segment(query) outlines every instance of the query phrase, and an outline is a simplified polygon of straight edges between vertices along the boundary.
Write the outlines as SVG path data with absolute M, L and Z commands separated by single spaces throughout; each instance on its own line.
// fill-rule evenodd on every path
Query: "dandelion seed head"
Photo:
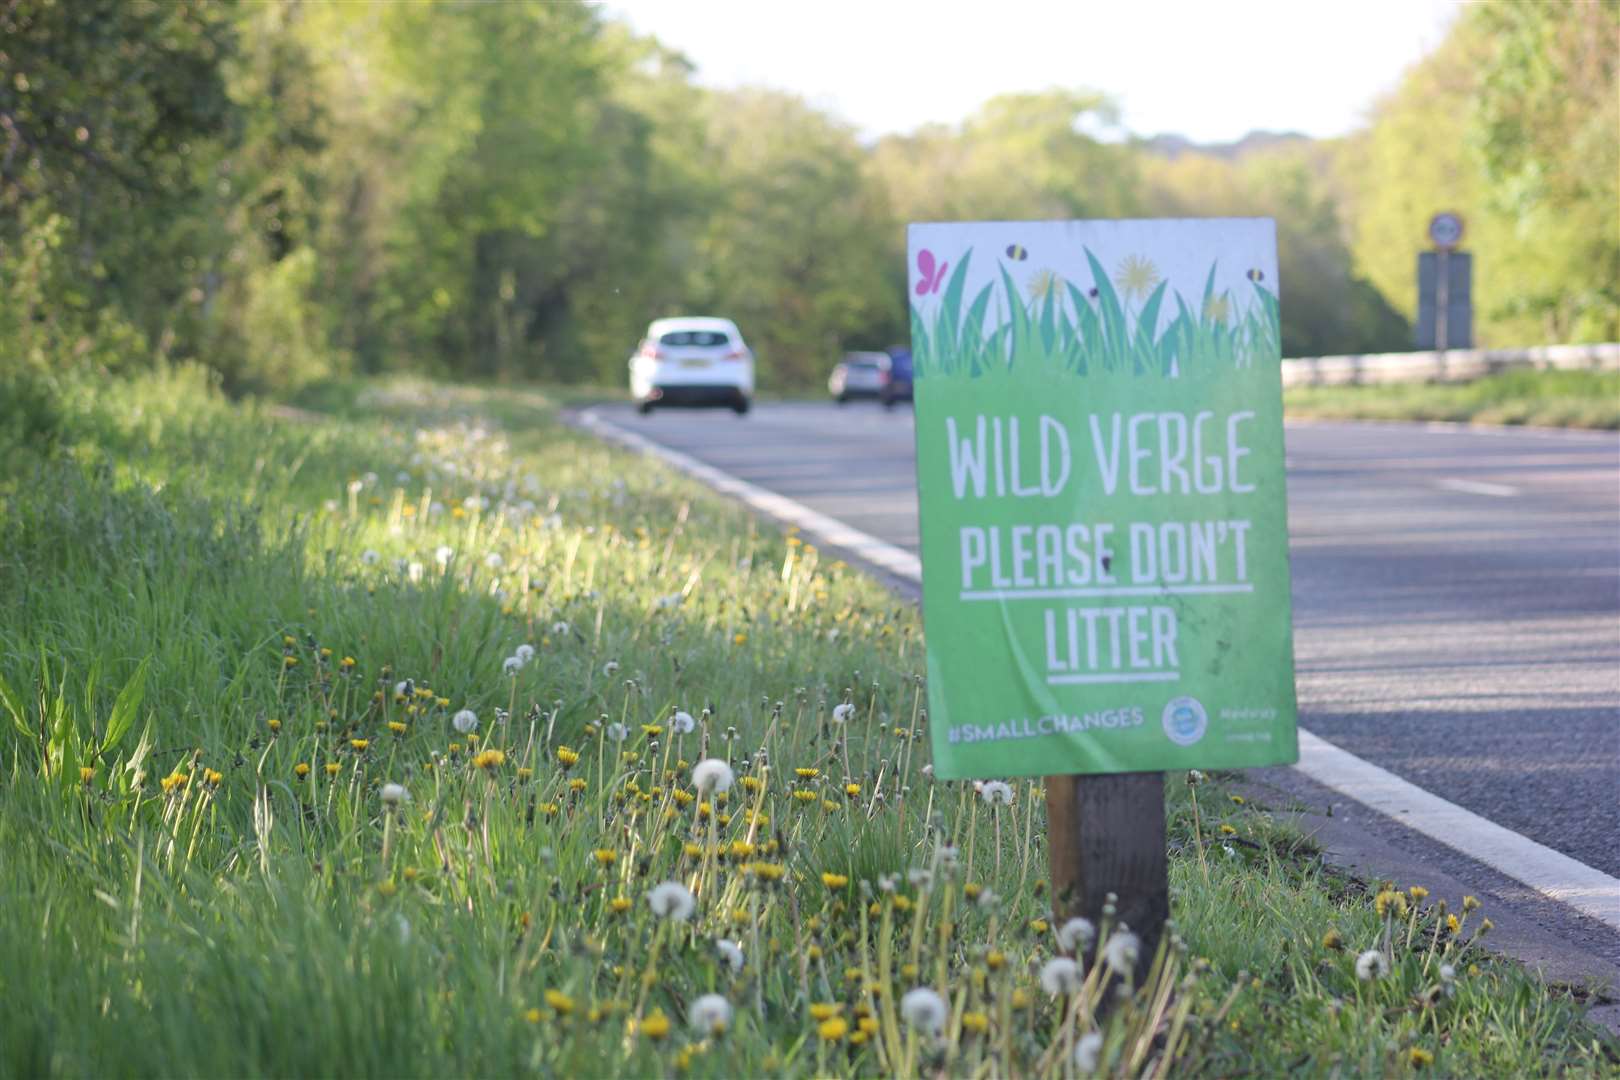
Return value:
M 665 881 L 653 888 L 647 895 L 649 905 L 655 916 L 681 921 L 688 919 L 695 909 L 695 900 L 693 896 L 682 883 L 675 881 Z
M 452 725 L 457 732 L 464 735 L 469 734 L 477 730 L 479 722 L 476 713 L 469 709 L 464 709 L 455 713 L 452 718 Z
M 406 788 L 398 783 L 385 783 L 380 790 L 380 798 L 386 805 L 396 806 L 409 800 L 410 796 Z
M 1060 948 L 1065 952 L 1073 953 L 1089 949 L 1096 936 L 1096 929 L 1091 921 L 1082 917 L 1073 917 L 1061 924 L 1057 931 L 1057 937 Z
M 1081 981 L 1079 965 L 1072 959 L 1065 957 L 1056 957 L 1046 962 L 1040 971 L 1039 980 L 1044 990 L 1049 994 L 1055 996 L 1072 992 L 1079 988 Z
M 609 660 L 602 666 L 602 672 L 604 676 L 611 677 L 617 673 L 620 669 L 619 663 L 614 660 Z
M 535 648 L 529 644 L 525 643 L 519 645 L 514 651 L 513 655 L 525 663 L 531 660 L 535 654 Z
M 939 993 L 929 987 L 918 987 L 907 992 L 901 999 L 901 1015 L 908 1025 L 927 1034 L 933 1035 L 942 1032 L 947 1014 L 947 1008 L 944 1000 Z
M 606 726 L 605 732 L 608 738 L 615 742 L 623 742 L 628 736 L 628 728 L 623 724 L 619 722 L 614 722 Z
M 1359 954 L 1355 967 L 1357 978 L 1362 981 L 1371 981 L 1381 978 L 1388 973 L 1389 964 L 1380 950 L 1372 949 Z
M 524 665 L 524 661 L 515 655 L 507 657 L 503 662 L 502 669 L 504 675 L 515 677 L 520 671 Z
M 1014 795 L 1012 787 L 1005 782 L 997 780 L 984 782 L 980 787 L 979 792 L 982 799 L 987 805 L 1011 805 Z
M 739 943 L 729 940 L 721 939 L 716 941 L 716 948 L 723 961 L 733 973 L 740 972 L 745 965 L 745 955 Z
M 1140 953 L 1140 939 L 1134 934 L 1122 928 L 1111 934 L 1103 950 L 1103 960 L 1107 967 L 1115 973 L 1123 976 L 1132 973 Z
M 838 723 L 846 723 L 853 718 L 855 710 L 854 704 L 848 703 L 843 703 L 834 707 L 832 711 L 832 719 Z
M 1075 1067 L 1082 1073 L 1092 1073 L 1097 1071 L 1103 1044 L 1103 1036 L 1097 1032 L 1091 1032 L 1082 1036 L 1077 1042 L 1074 1054 Z
M 691 714 L 683 710 L 676 710 L 670 720 L 670 727 L 673 732 L 681 735 L 689 733 L 695 729 L 696 721 Z
M 724 760 L 710 758 L 700 762 L 693 769 L 692 780 L 694 786 L 700 793 L 713 792 L 726 792 L 734 783 L 734 772 Z
M 721 995 L 712 993 L 701 996 L 693 1002 L 688 1011 L 688 1020 L 692 1029 L 702 1035 L 710 1035 L 727 1030 L 730 1026 L 733 1014 L 732 1005 Z

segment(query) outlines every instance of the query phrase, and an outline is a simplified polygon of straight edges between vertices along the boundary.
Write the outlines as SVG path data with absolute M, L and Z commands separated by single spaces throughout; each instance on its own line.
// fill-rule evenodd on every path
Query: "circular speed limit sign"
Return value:
M 1437 249 L 1447 251 L 1454 249 L 1460 244 L 1464 230 L 1463 221 L 1458 214 L 1450 212 L 1436 213 L 1431 219 L 1428 228 L 1428 235 Z

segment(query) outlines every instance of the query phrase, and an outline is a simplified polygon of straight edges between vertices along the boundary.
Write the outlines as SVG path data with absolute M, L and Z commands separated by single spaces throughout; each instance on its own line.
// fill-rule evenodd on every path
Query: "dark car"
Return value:
M 889 360 L 888 378 L 879 396 L 885 405 L 891 407 L 900 401 L 913 401 L 913 364 L 910 348 L 903 346 L 892 346 L 886 350 Z

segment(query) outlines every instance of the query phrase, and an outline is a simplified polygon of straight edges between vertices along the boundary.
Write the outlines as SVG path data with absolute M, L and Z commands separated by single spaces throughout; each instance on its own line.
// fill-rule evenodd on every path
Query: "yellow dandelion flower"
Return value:
M 818 801 L 819 797 L 815 791 L 804 789 L 798 789 L 793 792 L 793 798 L 802 803 L 809 803 Z
M 274 718 L 267 719 L 267 725 L 272 734 L 279 733 L 282 726 L 281 720 Z
M 1337 929 L 1329 929 L 1323 936 L 1321 940 L 1321 945 L 1325 948 L 1330 950 L 1339 951 L 1344 948 L 1344 943 L 1341 935 Z
M 985 957 L 986 966 L 992 971 L 1000 970 L 1006 964 L 1006 958 L 1005 953 L 998 950 L 990 950 Z
M 633 903 L 629 898 L 622 896 L 616 896 L 610 901 L 609 906 L 611 910 L 614 914 L 623 914 L 629 911 L 633 907 Z
M 615 850 L 606 848 L 594 849 L 593 855 L 597 862 L 605 867 L 614 864 L 618 857 Z
M 652 1040 L 661 1040 L 667 1036 L 671 1029 L 671 1023 L 662 1011 L 656 1009 L 637 1025 L 640 1034 Z
M 295 776 L 301 779 L 306 778 L 310 771 L 310 767 L 308 763 L 304 762 L 298 762 L 294 767 Z
M 739 859 L 745 859 L 751 857 L 757 848 L 755 844 L 742 840 L 733 840 L 730 845 L 729 851 L 732 857 Z
M 520 767 L 516 771 L 516 775 L 519 781 L 527 781 L 533 778 L 533 769 L 528 766 Z
M 189 781 L 189 775 L 178 770 L 161 779 L 160 783 L 164 792 L 169 793 L 185 787 Z
M 837 1042 L 844 1038 L 849 1032 L 849 1024 L 844 1018 L 835 1016 L 820 1023 L 817 1027 L 818 1038 L 826 1042 Z
M 822 872 L 821 879 L 825 886 L 830 889 L 841 889 L 847 886 L 849 881 L 848 876 L 831 872 Z
M 815 960 L 820 959 L 823 955 L 823 951 L 819 945 L 811 944 L 806 948 L 806 956 L 810 959 Z
M 556 989 L 547 989 L 544 993 L 544 998 L 547 1004 L 556 1012 L 561 1015 L 569 1015 L 574 1012 L 575 1004 L 572 998 L 566 994 Z
M 540 1008 L 530 1008 L 524 1014 L 525 1021 L 531 1024 L 538 1024 L 542 1018 L 542 1014 Z
M 738 632 L 733 635 L 733 641 L 734 645 L 739 646 L 746 644 L 748 637 L 746 633 Z
M 559 746 L 556 752 L 557 759 L 564 769 L 570 768 L 580 760 L 580 756 L 578 752 L 566 746 Z
M 849 783 L 844 786 L 844 791 L 847 796 L 851 798 L 859 797 L 861 793 L 861 786 L 856 783 Z
M 350 745 L 356 752 L 363 752 L 369 747 L 369 740 L 361 738 L 354 738 L 350 740 Z
M 205 784 L 211 787 L 216 787 L 221 783 L 223 778 L 222 773 L 216 770 L 205 768 L 203 771 L 203 779 Z
M 1022 988 L 1016 988 L 1011 995 L 1011 1003 L 1014 1008 L 1025 1008 L 1030 1004 L 1031 998 L 1028 992 Z
M 1049 929 L 1049 923 L 1044 918 L 1035 918 L 1028 923 L 1030 930 L 1038 934 L 1045 934 Z
M 1410 887 L 1407 891 L 1413 901 L 1421 902 L 1429 896 L 1429 891 L 1426 887 L 1415 885 Z
M 964 1031 L 976 1034 L 982 1034 L 989 1030 L 989 1017 L 985 1012 L 967 1011 L 961 1015 L 961 1024 Z
M 914 904 L 908 897 L 897 893 L 892 896 L 891 902 L 896 911 L 907 912 L 913 908 Z
M 823 809 L 828 812 L 836 812 L 844 808 L 838 803 L 829 799 L 825 799 L 821 801 Z
M 740 782 L 744 789 L 750 792 L 758 792 L 763 786 L 763 782 L 758 778 L 754 776 L 744 776 Z
M 1448 914 L 1446 917 L 1446 926 L 1449 934 L 1456 935 L 1460 933 L 1461 925 L 1460 921 L 1455 914 Z
M 471 763 L 476 767 L 487 772 L 493 771 L 505 763 L 505 753 L 498 749 L 487 749 L 474 756 Z
M 340 666 L 345 669 L 351 669 L 355 667 L 358 662 L 351 656 L 344 656 L 340 662 Z
M 1222 823 L 1219 827 L 1219 831 L 1222 835 L 1229 836 L 1236 835 L 1237 831 L 1235 827 L 1231 826 L 1230 824 Z
M 87 766 L 80 767 L 80 779 L 82 784 L 88 785 L 93 781 L 95 771 L 93 767 Z
M 1464 895 L 1462 907 L 1465 913 L 1478 909 L 1481 905 L 1479 900 L 1475 897 L 1471 895 Z
M 822 1022 L 840 1015 L 844 1007 L 842 1002 L 819 1002 L 809 1005 L 809 1013 L 813 1021 Z
M 339 774 L 341 770 L 341 764 L 336 762 L 332 762 L 324 765 L 324 771 L 329 776 L 335 776 Z
M 1246 801 L 1244 797 L 1240 795 L 1231 795 L 1230 798 L 1233 803 L 1240 806 L 1245 805 Z
M 880 1023 L 876 1018 L 869 1015 L 858 1018 L 857 1027 L 859 1031 L 867 1035 L 875 1035 L 880 1029 Z
M 909 962 L 901 965 L 900 972 L 903 978 L 909 981 L 914 981 L 917 977 L 919 972 L 919 968 L 917 964 Z
M 574 778 L 569 781 L 568 786 L 570 791 L 574 793 L 583 792 L 587 786 L 587 781 L 582 778 Z
M 294 656 L 289 655 L 284 657 L 283 664 L 285 668 L 291 668 L 297 665 L 299 662 L 298 658 Z
M 287 647 L 292 647 L 296 645 L 296 638 L 290 635 L 283 635 L 283 644 Z
M 390 731 L 397 736 L 403 736 L 408 730 L 408 725 L 399 721 L 390 721 L 387 726 Z
M 1408 1060 L 1410 1067 L 1417 1069 L 1425 1068 L 1433 1063 L 1434 1057 L 1430 1051 L 1420 1047 L 1414 1047 L 1409 1051 Z
M 979 883 L 973 882 L 966 882 L 963 887 L 963 892 L 965 897 L 970 900 L 974 900 L 978 898 L 982 892 L 982 887 Z
M 795 769 L 796 775 L 801 779 L 808 780 L 812 780 L 816 778 L 820 775 L 820 769 L 804 767 Z

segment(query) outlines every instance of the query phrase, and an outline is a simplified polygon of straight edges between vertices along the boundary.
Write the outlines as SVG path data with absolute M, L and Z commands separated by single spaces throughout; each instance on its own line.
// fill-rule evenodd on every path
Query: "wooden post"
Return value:
M 1162 771 L 1081 776 L 1046 777 L 1049 858 L 1054 914 L 1061 920 L 1080 915 L 1100 925 L 1108 893 L 1116 893 L 1114 925 L 1123 922 L 1142 940 L 1137 967 L 1138 984 L 1145 977 L 1169 914 L 1167 845 Z

